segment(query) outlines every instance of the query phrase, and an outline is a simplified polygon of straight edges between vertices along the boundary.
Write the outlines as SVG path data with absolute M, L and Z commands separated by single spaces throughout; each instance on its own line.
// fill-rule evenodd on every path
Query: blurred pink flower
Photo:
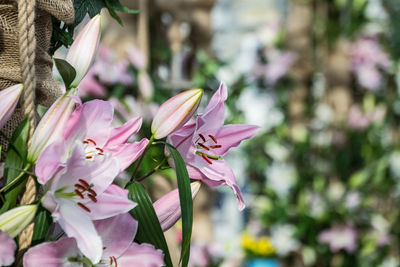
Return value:
M 358 105 L 354 105 L 350 108 L 348 116 L 348 123 L 350 127 L 356 130 L 361 131 L 365 130 L 367 128 L 373 123 L 379 124 L 380 123 L 385 119 L 386 113 L 386 107 L 381 105 L 376 107 L 372 110 L 368 112 L 363 112 L 359 106 Z
M 342 249 L 346 250 L 348 253 L 352 253 L 356 251 L 357 247 L 357 242 L 358 234 L 356 230 L 353 226 L 349 225 L 335 224 L 330 229 L 322 231 L 318 236 L 318 240 L 322 243 L 328 244 L 332 252 L 337 252 Z
M 254 74 L 256 78 L 264 77 L 266 83 L 270 85 L 274 85 L 278 80 L 285 76 L 291 67 L 295 62 L 297 60 L 297 56 L 293 52 L 285 51 L 281 51 L 271 48 L 265 49 L 265 53 L 267 60 L 267 64 L 257 63 L 254 69 Z
M 357 81 L 361 86 L 369 90 L 374 91 L 378 89 L 381 85 L 382 81 L 382 76 L 379 69 L 382 69 L 386 71 L 390 68 L 391 64 L 389 57 L 387 55 L 380 47 L 376 37 L 365 37 L 356 41 L 350 48 L 351 66 L 356 75 Z

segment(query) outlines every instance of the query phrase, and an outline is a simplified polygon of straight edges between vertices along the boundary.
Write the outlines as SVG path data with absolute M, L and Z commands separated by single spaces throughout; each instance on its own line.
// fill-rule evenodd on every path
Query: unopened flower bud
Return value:
M 198 107 L 203 93 L 203 89 L 192 89 L 181 93 L 171 98 L 161 105 L 154 118 L 152 123 L 151 130 L 153 134 L 155 139 L 160 139 L 170 134 L 181 127 L 191 118 Z

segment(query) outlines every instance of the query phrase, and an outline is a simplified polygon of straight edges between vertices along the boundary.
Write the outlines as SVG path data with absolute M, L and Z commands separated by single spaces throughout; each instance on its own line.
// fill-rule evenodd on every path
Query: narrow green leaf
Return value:
M 49 230 L 52 220 L 50 212 L 40 206 L 38 211 L 36 215 L 34 226 L 34 230 L 32 238 L 32 242 L 31 246 L 44 242 Z
M 192 196 L 189 176 L 187 170 L 185 163 L 178 151 L 170 144 L 166 143 L 169 150 L 174 161 L 177 178 L 182 218 L 182 247 L 180 259 L 182 263 L 182 267 L 187 267 L 190 255 L 190 245 L 192 232 L 193 216 L 193 211 Z
M 108 9 L 112 9 L 118 11 L 130 14 L 136 14 L 140 12 L 140 10 L 136 10 L 130 9 L 125 6 L 121 4 L 119 0 L 105 0 L 105 3 Z
M 57 58 L 54 58 L 55 63 L 58 70 L 63 80 L 66 87 L 66 88 L 70 88 L 69 87 L 75 78 L 76 76 L 76 71 L 72 65 L 71 65 L 65 60 Z
M 134 218 L 138 220 L 138 230 L 135 239 L 141 243 L 148 243 L 153 244 L 157 248 L 162 250 L 165 255 L 164 259 L 167 267 L 173 267 L 169 252 L 167 244 L 160 224 L 158 218 L 156 214 L 151 200 L 143 186 L 137 182 L 132 182 L 127 188 L 129 191 L 129 198 L 134 201 L 139 205 L 130 211 L 130 213 Z
M 27 150 L 27 140 L 29 128 L 29 120 L 25 118 L 17 128 L 13 134 L 11 138 L 9 148 L 6 156 L 4 168 L 4 180 L 6 185 L 13 181 L 21 172 L 17 169 L 22 169 L 26 162 Z M 2 213 L 9 209 L 15 207 L 18 196 L 25 187 L 26 180 L 24 179 L 9 189 L 5 194 L 5 202 L 0 211 Z

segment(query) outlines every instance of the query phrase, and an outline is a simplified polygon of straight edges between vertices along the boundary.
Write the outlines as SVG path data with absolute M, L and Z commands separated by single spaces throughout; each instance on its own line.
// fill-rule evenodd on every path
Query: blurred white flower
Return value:
M 284 224 L 280 225 L 276 225 L 271 228 L 271 242 L 276 249 L 277 250 L 277 254 L 281 256 L 285 256 L 291 252 L 295 251 L 300 248 L 300 243 L 294 236 L 296 231 L 296 227 L 292 225 L 287 224 Z
M 331 107 L 325 103 L 319 103 L 315 109 L 315 118 L 312 123 L 314 129 L 321 129 L 326 126 L 330 124 L 333 121 L 334 117 L 334 113 Z
M 295 168 L 292 164 L 283 163 L 279 162 L 273 162 L 271 166 L 266 170 L 267 183 L 268 187 L 272 188 L 278 195 L 279 197 L 283 198 L 287 197 L 289 193 L 291 188 L 293 187 L 297 180 L 297 172 Z
M 400 263 L 399 260 L 393 257 L 388 257 L 390 258 L 386 258 L 380 265 L 377 266 L 380 267 L 398 267 Z
M 261 131 L 269 131 L 274 127 L 283 123 L 284 117 L 283 113 L 275 106 L 275 101 L 272 95 L 268 93 L 258 93 L 256 88 L 250 87 L 244 90 L 240 96 L 236 104 L 239 109 L 243 112 L 245 117 L 246 123 L 251 124 L 257 125 L 261 127 Z
M 354 191 L 347 193 L 345 200 L 345 207 L 350 210 L 352 210 L 358 207 L 361 201 L 360 195 L 358 192 Z
M 323 198 L 319 195 L 315 193 L 311 193 L 308 198 L 309 205 L 309 209 L 308 211 L 310 216 L 315 218 L 319 218 L 323 216 L 325 214 L 326 210 L 326 204 Z
M 270 141 L 265 144 L 265 152 L 276 161 L 284 161 L 288 159 L 290 152 L 288 148 L 278 142 Z
M 345 193 L 345 189 L 342 183 L 341 183 L 337 181 L 331 183 L 328 188 L 328 197 L 330 200 L 335 202 L 340 200 L 344 194 Z

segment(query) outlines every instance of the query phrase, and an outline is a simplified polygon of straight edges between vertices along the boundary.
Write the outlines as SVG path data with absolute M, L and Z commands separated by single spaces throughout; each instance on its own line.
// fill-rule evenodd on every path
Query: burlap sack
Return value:
M 36 58 L 35 60 L 37 84 L 36 89 L 36 104 L 40 104 L 46 106 L 50 106 L 61 93 L 60 86 L 52 77 L 52 60 L 50 56 L 47 52 L 49 50 L 52 28 L 51 15 L 66 23 L 72 23 L 74 19 L 74 10 L 72 0 L 36 0 L 36 8 L 37 8 L 35 21 L 36 49 Z M 15 0 L 0 0 L 0 83 L 0 90 L 21 82 L 21 70 L 19 64 L 18 31 L 18 15 L 17 4 Z M 23 117 L 21 109 L 18 106 L 13 116 L 3 128 L 1 131 L 10 136 L 18 124 L 22 121 Z M 4 148 L 7 144 L 4 138 L 0 136 L 0 144 Z

